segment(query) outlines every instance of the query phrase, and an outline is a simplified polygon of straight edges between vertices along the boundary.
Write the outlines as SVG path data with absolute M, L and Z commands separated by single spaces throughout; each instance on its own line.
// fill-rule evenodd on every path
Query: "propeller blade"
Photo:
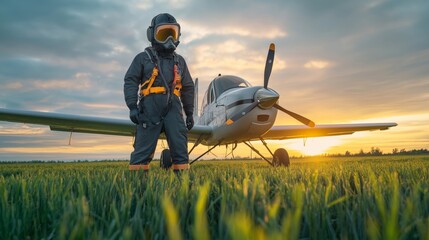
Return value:
M 225 124 L 227 125 L 231 125 L 232 124 L 239 119 L 248 113 L 256 107 L 259 103 L 258 101 L 254 101 L 251 105 L 248 106 L 240 112 L 236 114 L 227 120 Z
M 312 121 L 300 115 L 285 109 L 279 105 L 278 104 L 274 104 L 274 107 L 284 112 L 297 120 L 305 125 L 309 126 L 310 127 L 315 127 L 315 123 Z
M 264 74 L 264 88 L 267 89 L 270 75 L 272 70 L 274 58 L 275 50 L 275 44 L 273 43 L 271 43 L 269 49 L 266 62 Z

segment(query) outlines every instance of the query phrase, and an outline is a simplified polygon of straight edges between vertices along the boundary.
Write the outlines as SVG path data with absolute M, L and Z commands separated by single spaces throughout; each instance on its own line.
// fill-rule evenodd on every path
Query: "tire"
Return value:
M 290 161 L 288 153 L 284 148 L 279 148 L 274 152 L 273 165 L 274 166 L 276 167 L 279 166 L 289 167 L 290 163 Z
M 170 151 L 169 149 L 165 149 L 161 152 L 160 163 L 160 167 L 167 170 L 171 168 L 172 164 L 172 160 L 171 156 Z

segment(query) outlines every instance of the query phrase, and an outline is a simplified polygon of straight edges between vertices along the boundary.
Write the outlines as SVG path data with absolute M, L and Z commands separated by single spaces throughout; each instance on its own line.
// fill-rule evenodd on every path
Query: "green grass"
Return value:
M 157 239 L 313 239 L 429 239 L 429 156 L 406 156 L 396 157 L 379 157 L 327 158 L 322 157 L 293 160 L 290 168 L 273 168 L 261 161 L 203 161 L 195 164 L 189 173 L 178 178 L 170 171 L 166 172 L 157 167 L 158 162 L 154 162 L 150 173 L 146 177 L 140 172 L 128 172 L 126 162 L 50 163 L 28 163 L 0 164 L 0 239 L 134 239 L 138 238 Z

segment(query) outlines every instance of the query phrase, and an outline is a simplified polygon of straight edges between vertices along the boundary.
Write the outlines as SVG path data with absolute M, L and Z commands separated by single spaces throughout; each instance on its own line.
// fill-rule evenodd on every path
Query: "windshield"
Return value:
M 219 76 L 221 77 L 217 77 L 214 81 L 215 85 L 216 98 L 217 97 L 227 90 L 234 88 L 241 88 L 250 87 L 251 85 L 245 80 L 241 78 L 234 76 Z

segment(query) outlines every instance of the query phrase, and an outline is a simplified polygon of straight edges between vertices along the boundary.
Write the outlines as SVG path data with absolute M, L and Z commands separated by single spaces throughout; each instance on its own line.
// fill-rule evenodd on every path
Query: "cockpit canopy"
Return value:
M 242 88 L 251 87 L 251 84 L 245 80 L 239 77 L 230 75 L 226 75 L 224 76 L 220 76 L 215 78 L 210 84 L 207 91 L 206 92 L 203 101 L 203 108 L 208 104 L 212 103 L 213 102 L 223 93 L 228 90 L 235 88 Z
M 250 83 L 243 79 L 239 77 L 235 76 L 230 76 L 226 75 L 228 76 L 220 76 L 214 79 L 213 83 L 215 89 L 216 97 L 218 97 L 224 92 L 230 89 L 235 88 L 240 88 L 251 87 Z

